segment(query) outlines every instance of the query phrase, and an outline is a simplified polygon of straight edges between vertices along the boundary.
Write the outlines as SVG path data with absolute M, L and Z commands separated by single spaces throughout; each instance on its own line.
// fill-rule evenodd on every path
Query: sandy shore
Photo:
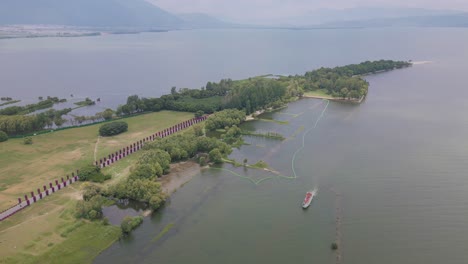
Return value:
M 264 110 L 259 110 L 247 116 L 246 117 L 246 121 L 250 121 L 255 120 L 255 117 L 264 113 L 266 111 Z
M 416 61 L 412 62 L 413 65 L 417 65 L 428 64 L 433 63 L 433 61 Z
M 322 99 L 332 100 L 337 98 L 334 98 L 330 96 L 319 96 L 305 95 L 305 94 L 301 97 L 306 98 Z
M 162 185 L 164 191 L 169 195 L 171 194 L 187 182 L 191 180 L 194 176 L 200 172 L 200 165 L 193 161 L 185 161 L 187 162 L 182 162 L 174 164 L 171 164 L 171 171 L 169 174 L 165 175 L 158 180 Z
M 336 98 L 328 96 L 318 96 L 304 95 L 303 98 L 308 98 L 317 99 L 328 100 L 336 102 L 349 103 L 353 103 L 358 104 L 362 102 L 364 100 L 365 96 L 363 96 L 359 99 L 348 99 Z

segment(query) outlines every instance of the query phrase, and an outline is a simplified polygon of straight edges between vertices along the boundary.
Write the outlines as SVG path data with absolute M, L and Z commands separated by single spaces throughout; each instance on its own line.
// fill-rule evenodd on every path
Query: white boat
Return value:
M 308 208 L 311 203 L 313 199 L 317 194 L 317 190 L 315 188 L 314 190 L 307 192 L 304 200 L 302 204 L 302 206 L 304 209 Z

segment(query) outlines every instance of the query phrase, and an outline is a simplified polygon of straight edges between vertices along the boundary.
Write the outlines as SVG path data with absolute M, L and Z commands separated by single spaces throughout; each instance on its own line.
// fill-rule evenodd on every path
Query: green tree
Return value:
M 5 132 L 1 131 L 0 132 L 0 142 L 4 142 L 8 140 L 9 138 L 7 134 Z
M 222 157 L 223 159 L 223 157 L 219 149 L 215 148 L 209 152 L 209 156 L 210 160 L 211 161 L 217 164 L 219 164 L 223 162 Z
M 194 133 L 196 137 L 200 137 L 204 135 L 203 128 L 203 126 L 199 124 L 192 126 Z
M 171 157 L 166 151 L 159 149 L 150 149 L 144 152 L 138 159 L 137 166 L 149 165 L 149 168 L 144 169 L 150 169 L 150 171 L 159 177 L 163 174 L 167 174 L 170 169 Z M 162 168 L 162 173 L 161 171 Z
M 83 200 L 88 201 L 95 196 L 100 195 L 102 191 L 101 187 L 98 186 L 93 184 L 88 184 L 90 185 L 85 186 L 85 188 L 83 192 Z
M 93 220 L 98 219 L 102 217 L 102 206 L 104 199 L 101 195 L 95 195 L 87 201 L 85 200 L 78 201 L 75 208 L 75 216 L 78 218 L 83 218 Z
M 121 227 L 122 233 L 127 234 L 128 234 L 133 230 L 139 226 L 143 221 L 143 217 L 139 216 L 132 217 L 128 216 L 126 216 L 121 223 Z
M 348 88 L 342 88 L 340 91 L 341 97 L 345 99 L 346 98 L 348 97 L 349 93 L 349 92 Z
M 195 116 L 196 118 L 201 117 L 204 115 L 204 111 L 200 110 L 199 110 L 195 112 Z
M 54 118 L 54 124 L 58 127 L 60 127 L 67 121 L 61 117 L 58 116 Z
M 150 207 L 154 210 L 158 209 L 164 202 L 164 198 L 159 195 L 155 195 L 150 198 L 149 203 Z
M 113 116 L 114 112 L 112 109 L 106 109 L 106 110 L 102 112 L 102 117 L 106 120 L 111 120 Z
M 200 166 L 206 166 L 206 158 L 203 156 L 202 155 L 199 159 L 199 162 Z

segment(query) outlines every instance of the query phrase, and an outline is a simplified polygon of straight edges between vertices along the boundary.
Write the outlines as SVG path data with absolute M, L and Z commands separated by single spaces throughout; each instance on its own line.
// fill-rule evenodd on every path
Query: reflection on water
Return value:
M 108 206 L 103 208 L 103 213 L 104 217 L 108 218 L 110 223 L 114 225 L 120 225 L 124 217 L 129 216 L 135 216 L 140 215 L 144 213 L 144 211 L 148 209 L 146 204 L 137 201 L 129 200 L 118 200 L 114 205 Z

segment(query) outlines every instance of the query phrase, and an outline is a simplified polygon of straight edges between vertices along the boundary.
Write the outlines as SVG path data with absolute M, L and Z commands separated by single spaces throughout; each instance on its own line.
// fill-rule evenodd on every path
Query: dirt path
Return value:
M 95 145 L 94 152 L 94 161 L 97 161 L 97 154 L 98 146 L 100 138 L 100 136 L 98 136 L 97 141 Z

